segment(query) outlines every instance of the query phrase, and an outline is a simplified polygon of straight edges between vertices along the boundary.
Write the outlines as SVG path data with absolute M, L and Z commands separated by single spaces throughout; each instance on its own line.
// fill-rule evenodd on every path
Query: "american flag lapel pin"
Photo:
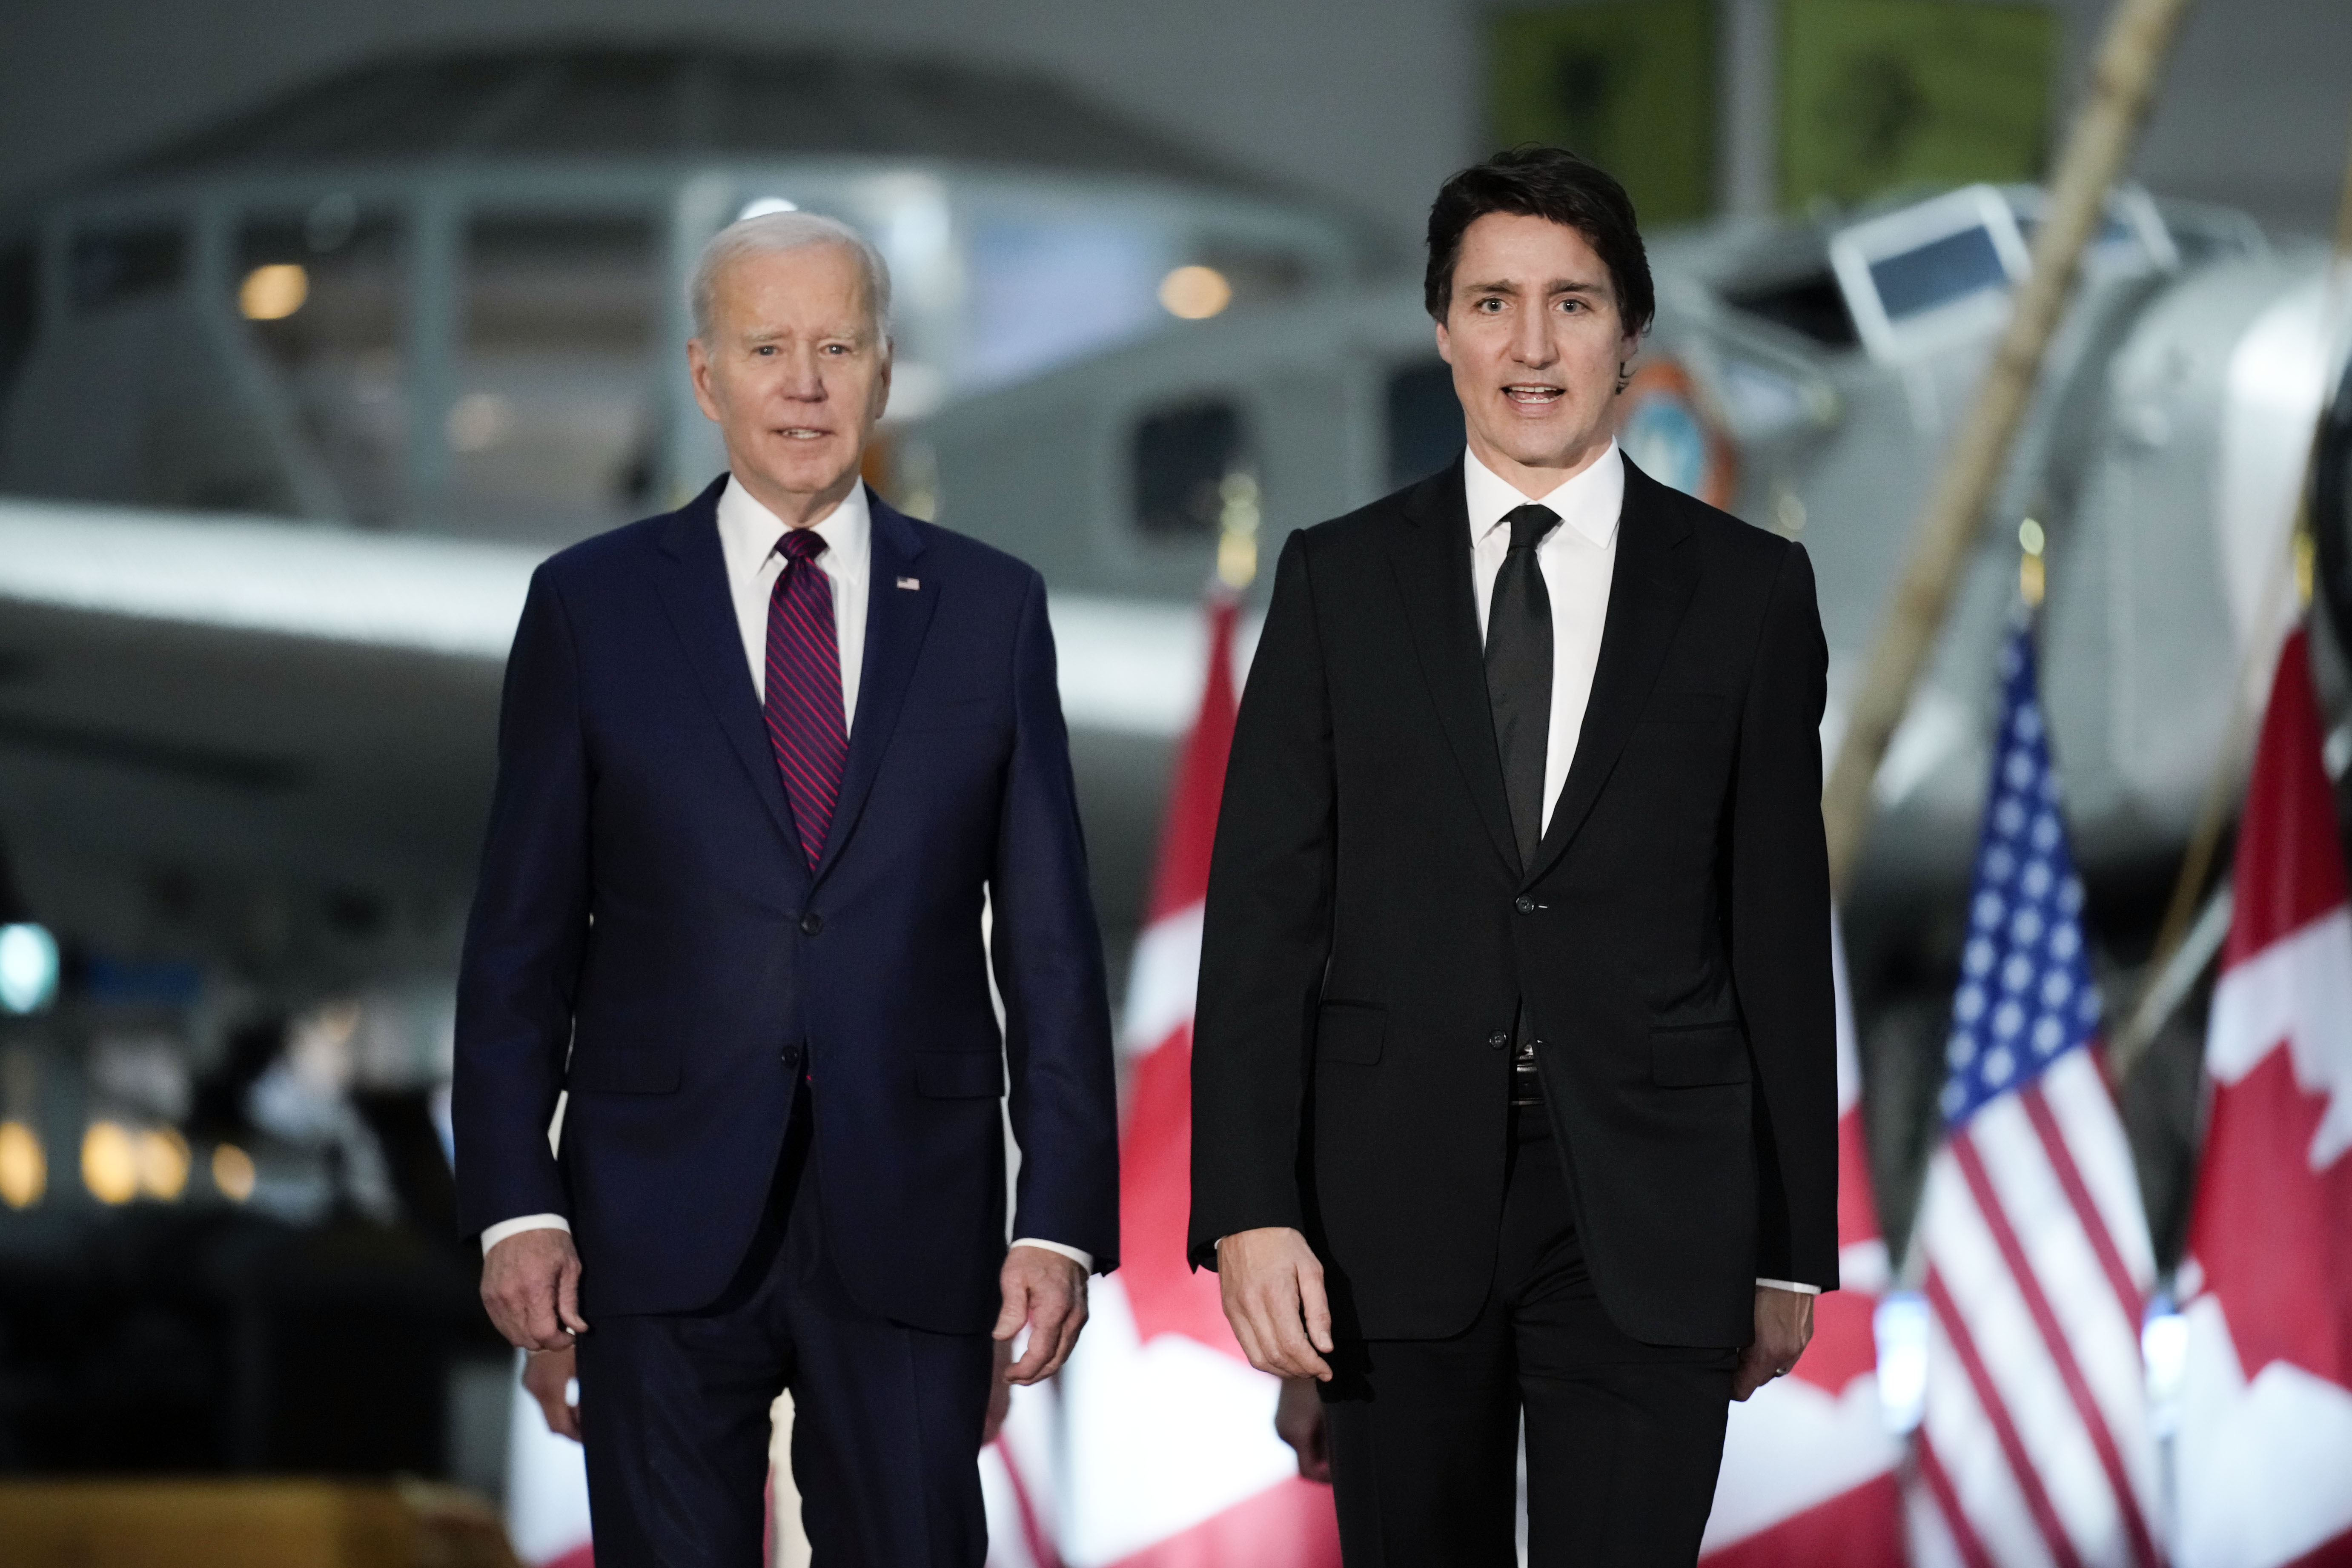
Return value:
M 919 579 L 909 576 L 900 576 L 896 579 L 897 587 L 903 590 L 919 591 L 920 586 Z

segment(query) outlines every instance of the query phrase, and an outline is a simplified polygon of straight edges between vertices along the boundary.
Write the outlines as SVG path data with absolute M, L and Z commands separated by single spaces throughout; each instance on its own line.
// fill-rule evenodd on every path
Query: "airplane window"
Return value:
M 1762 288 L 1727 295 L 1727 302 L 1736 309 L 1795 331 L 1824 346 L 1842 349 L 1856 347 L 1861 341 L 1834 274 L 1825 270 Z
M 1204 401 L 1159 412 L 1139 421 L 1134 432 L 1134 513 L 1138 528 L 1149 538 L 1167 540 L 1215 537 L 1223 517 L 1227 479 L 1248 474 L 1253 463 L 1241 415 L 1231 401 Z
M 653 486 L 656 376 L 653 353 L 660 309 L 659 248 L 650 217 L 478 216 L 467 232 L 461 343 L 454 396 L 442 419 L 453 476 L 446 508 L 452 520 L 483 531 L 524 537 L 574 537 L 626 521 L 644 510 Z
M 0 247 L 0 405 L 4 405 L 16 370 L 29 352 L 37 323 L 37 260 L 33 246 L 28 242 Z
M 1973 226 L 1870 264 L 1869 271 L 1888 321 L 1898 321 L 1985 289 L 2007 289 L 2011 279 L 1990 230 Z
M 88 312 L 143 295 L 172 289 L 180 281 L 185 268 L 185 235 L 177 226 L 87 233 L 78 236 L 73 246 L 71 293 L 76 309 Z
M 404 307 L 403 227 L 396 219 L 382 213 L 363 213 L 347 197 L 330 196 L 302 214 L 258 215 L 241 226 L 230 287 L 254 341 L 282 380 L 312 451 L 336 482 L 348 513 L 356 521 L 382 524 L 401 514 L 403 450 L 406 420 L 400 333 Z
M 1450 367 L 1441 361 L 1408 366 L 1391 374 L 1384 395 L 1388 485 L 1394 489 L 1433 474 L 1451 463 L 1463 448 L 1465 438 L 1461 407 L 1454 389 Z

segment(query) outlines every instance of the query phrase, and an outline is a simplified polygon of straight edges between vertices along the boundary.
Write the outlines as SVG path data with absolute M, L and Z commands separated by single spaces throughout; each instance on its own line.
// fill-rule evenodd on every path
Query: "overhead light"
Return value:
M 84 1186 L 102 1204 L 117 1205 L 129 1202 L 140 1190 L 139 1155 L 131 1133 L 121 1123 L 107 1120 L 93 1121 L 86 1131 L 80 1154 Z
M 258 266 L 247 273 L 240 287 L 238 298 L 240 311 L 249 321 L 278 321 L 295 314 L 308 300 L 309 283 L 306 268 L 294 262 Z
M 739 213 L 737 222 L 778 213 L 788 213 L 801 210 L 796 203 L 780 196 L 764 196 L 750 201 Z
M 1186 265 L 1171 270 L 1161 281 L 1157 294 L 1167 311 L 1183 320 L 1203 320 L 1219 314 L 1232 302 L 1233 289 L 1227 279 L 1216 269 L 1203 265 Z
M 18 1211 L 37 1204 L 45 1193 L 47 1177 L 46 1155 L 37 1134 L 26 1122 L 12 1120 L 0 1122 L 0 1202 Z
M 244 1203 L 251 1197 L 257 1183 L 257 1169 L 252 1157 L 236 1144 L 223 1143 L 215 1147 L 210 1163 L 211 1173 L 215 1189 L 235 1203 Z
M 0 1012 L 24 1016 L 41 1009 L 54 997 L 58 981 L 59 957 L 57 941 L 45 927 L 32 923 L 0 925 Z
M 168 1202 L 177 1200 L 184 1190 L 191 1165 L 190 1149 L 185 1140 L 174 1128 L 162 1127 L 144 1129 L 136 1136 L 135 1146 L 139 1184 L 146 1195 Z

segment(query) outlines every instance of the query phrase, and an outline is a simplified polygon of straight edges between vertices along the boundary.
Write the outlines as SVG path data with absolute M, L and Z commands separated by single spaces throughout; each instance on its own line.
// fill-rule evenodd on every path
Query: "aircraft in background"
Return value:
M 184 955 L 296 986 L 448 965 L 477 847 L 500 663 L 530 566 L 559 546 L 683 500 L 724 467 L 716 432 L 694 405 L 678 346 L 689 332 L 687 275 L 704 239 L 741 214 L 796 206 L 844 217 L 872 237 L 894 273 L 894 407 L 874 465 L 912 510 L 928 511 L 915 462 L 886 459 L 892 432 L 933 409 L 1200 317 L 1342 289 L 1373 260 L 1353 219 L 1231 170 L 1035 78 L 923 61 L 681 47 L 511 48 L 363 65 L 0 219 L 0 826 L 32 910 L 85 946 Z M 1139 611 L 1069 600 L 1061 606 L 1075 718 L 1098 728 L 1156 790 L 1157 747 L 1181 723 L 1198 637 L 1181 605 Z M 1149 805 L 1136 805 L 1132 852 L 1149 854 Z
M 143 1192 L 194 1212 L 294 1191 L 295 1177 L 173 1144 L 173 1077 L 227 1017 L 363 991 L 369 1005 L 337 1024 L 367 1086 L 423 1097 L 446 1072 L 448 987 L 488 798 L 501 665 L 530 571 L 553 548 L 683 499 L 722 466 L 682 375 L 685 273 L 703 237 L 760 204 L 793 203 L 858 223 L 898 279 L 897 401 L 868 474 L 896 502 L 1020 553 L 1045 573 L 1101 910 L 1115 952 L 1140 907 L 1173 742 L 1192 712 L 1205 654 L 1200 598 L 1217 578 L 1263 595 L 1257 568 L 1287 531 L 1348 510 L 1451 461 L 1462 422 L 1418 297 L 1348 219 L 1227 172 L 1041 83 L 941 66 L 700 50 L 541 49 L 370 66 L 0 221 L 0 825 L 25 907 L 79 957 L 67 1039 L 0 1035 L 0 1254 Z M 2323 620 L 2352 626 L 2352 384 L 2318 250 L 2269 240 L 2247 219 L 2125 190 L 2115 195 L 1952 621 L 1878 783 L 1881 805 L 1848 935 L 1899 945 L 1954 906 L 1977 830 L 1996 640 L 2018 597 L 2020 531 L 2037 544 L 2047 589 L 2044 672 L 2079 857 L 2092 882 L 2167 875 L 2294 587 L 2288 537 L 2315 417 L 2322 429 L 2313 519 Z M 1623 408 L 1625 449 L 1654 475 L 1807 544 L 1832 651 L 1831 744 L 1945 443 L 1990 359 L 2041 203 L 2033 189 L 1968 187 L 1816 219 L 1715 225 L 1655 239 L 1660 318 Z M 46 1206 L 10 1195 L 45 1140 L 56 1168 Z M 121 1174 L 89 1157 L 105 1119 L 138 1153 Z M 349 1460 L 434 1471 L 443 1458 L 405 1447 Z M 12 952 L 0 936 L 0 1011 L 13 1006 Z M 234 1462 L 289 1464 L 257 1436 Z M 79 1139 L 87 1198 L 66 1176 Z

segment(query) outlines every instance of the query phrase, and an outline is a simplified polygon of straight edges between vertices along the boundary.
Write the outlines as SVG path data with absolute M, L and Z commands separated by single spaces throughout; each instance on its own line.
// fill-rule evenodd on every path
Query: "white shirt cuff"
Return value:
M 523 1215 L 506 1220 L 487 1227 L 481 1234 L 481 1247 L 485 1257 L 499 1243 L 515 1235 L 536 1229 L 555 1229 L 570 1234 L 571 1228 L 568 1220 L 562 1215 L 550 1213 Z
M 1013 1247 L 1027 1247 L 1044 1249 L 1062 1256 L 1077 1263 L 1083 1270 L 1090 1274 L 1093 1270 L 1093 1256 L 1086 1251 L 1055 1242 L 1034 1238 L 1017 1238 L 1011 1243 Z
M 1821 1293 L 1822 1287 L 1805 1283 L 1759 1278 L 1756 1280 L 1757 1286 L 1775 1289 L 1807 1295 L 1816 1295 Z

